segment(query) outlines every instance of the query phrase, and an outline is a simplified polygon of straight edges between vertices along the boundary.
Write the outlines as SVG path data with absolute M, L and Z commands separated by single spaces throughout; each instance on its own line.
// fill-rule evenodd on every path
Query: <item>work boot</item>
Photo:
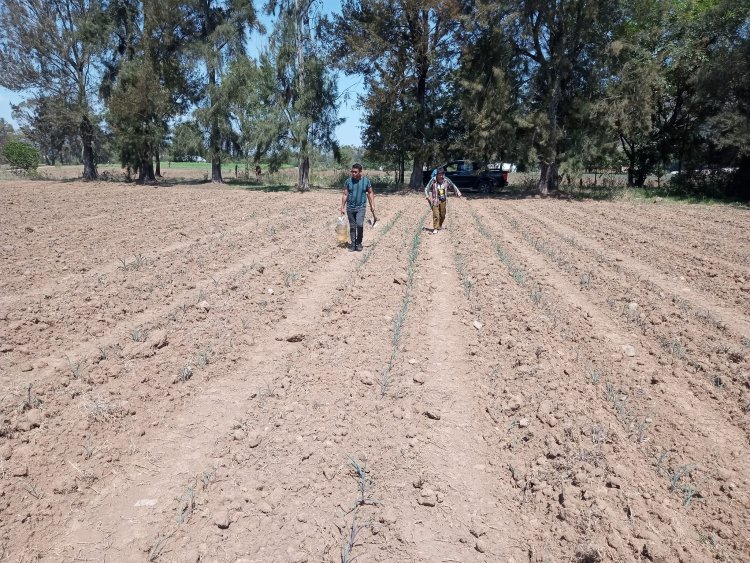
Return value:
M 355 248 L 357 252 L 358 251 L 362 251 L 363 249 L 363 248 L 362 244 L 357 244 Z

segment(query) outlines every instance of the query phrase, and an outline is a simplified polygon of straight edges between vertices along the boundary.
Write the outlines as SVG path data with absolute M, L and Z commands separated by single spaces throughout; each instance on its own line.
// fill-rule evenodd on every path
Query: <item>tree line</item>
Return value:
M 631 186 L 642 186 L 650 174 L 663 175 L 667 170 L 721 174 L 723 195 L 750 197 L 750 0 L 344 0 L 340 13 L 325 14 L 320 0 L 271 0 L 257 8 L 251 0 L 0 0 L 0 85 L 29 95 L 14 111 L 26 135 L 44 153 L 57 150 L 65 143 L 79 145 L 85 178 L 96 178 L 97 147 L 106 138 L 124 165 L 137 172 L 140 181 L 153 180 L 167 140 L 188 151 L 201 150 L 212 163 L 212 180 L 221 181 L 221 162 L 229 156 L 267 160 L 273 168 L 292 159 L 299 166 L 298 188 L 309 187 L 310 155 L 317 151 L 339 154 L 333 131 L 340 122 L 335 71 L 362 76 L 363 144 L 370 158 L 393 165 L 399 182 L 419 187 L 423 169 L 450 157 L 512 162 L 539 171 L 537 189 L 543 193 L 556 189 L 563 172 L 626 168 Z M 252 57 L 247 50 L 249 32 L 268 33 L 268 45 Z M 259 14 L 272 16 L 272 29 L 264 30 Z

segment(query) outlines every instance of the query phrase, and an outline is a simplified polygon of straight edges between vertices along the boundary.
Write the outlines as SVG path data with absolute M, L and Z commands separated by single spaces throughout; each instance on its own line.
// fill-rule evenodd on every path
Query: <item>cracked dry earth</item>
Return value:
M 553 200 L 451 199 L 446 230 L 432 236 L 424 202 L 417 193 L 378 196 L 379 225 L 366 229 L 364 253 L 351 253 L 333 245 L 338 191 L 299 194 L 246 192 L 209 186 L 149 188 L 112 184 L 5 182 L 0 190 L 0 559 L 10 561 L 462 561 L 749 561 L 750 552 L 750 214 L 734 208 L 620 202 L 600 203 Z

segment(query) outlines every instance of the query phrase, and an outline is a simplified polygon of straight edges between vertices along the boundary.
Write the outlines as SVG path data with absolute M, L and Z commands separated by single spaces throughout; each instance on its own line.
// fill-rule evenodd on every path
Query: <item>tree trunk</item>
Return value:
M 156 177 L 160 178 L 162 177 L 160 163 L 160 151 L 158 147 L 157 147 L 154 152 L 155 162 L 156 163 L 155 174 Z
M 420 189 L 424 187 L 422 181 L 422 161 L 419 156 L 415 156 L 414 159 L 412 171 L 409 186 L 410 189 Z
M 150 143 L 146 143 L 142 153 L 140 163 L 138 169 L 138 174 L 137 183 L 142 184 L 149 182 L 155 182 L 156 180 L 154 171 L 153 154 L 153 150 L 150 145 Z
M 155 178 L 153 161 L 150 159 L 143 159 L 140 164 L 138 172 L 139 172 L 137 183 L 142 184 L 149 182 L 154 182 L 157 180 Z
M 417 79 L 415 100 L 417 105 L 416 127 L 420 145 L 415 152 L 412 173 L 409 185 L 410 189 L 419 189 L 423 187 L 422 180 L 422 169 L 424 162 L 424 148 L 427 138 L 425 125 L 427 108 L 426 107 L 426 86 L 430 65 L 430 59 L 434 52 L 434 45 L 431 49 L 430 40 L 430 33 L 429 16 L 427 10 L 422 10 L 414 29 L 417 31 L 418 51 L 417 62 Z
M 537 187 L 538 192 L 543 195 L 547 195 L 549 191 L 553 191 L 557 189 L 558 175 L 558 165 L 556 162 L 548 163 L 541 163 L 541 169 L 540 178 Z
M 295 0 L 294 6 L 295 14 L 296 59 L 295 68 L 297 75 L 297 90 L 300 94 L 306 90 L 306 76 L 305 67 L 303 27 L 305 18 L 307 13 L 299 0 Z M 310 161 L 308 153 L 308 129 L 300 131 L 298 142 L 299 144 L 299 156 L 298 181 L 297 188 L 299 192 L 307 192 L 310 188 L 309 178 L 310 168 Z
M 84 116 L 80 126 L 80 131 L 82 146 L 82 161 L 84 166 L 83 177 L 84 180 L 95 180 L 98 176 L 94 155 L 93 145 L 94 137 L 93 127 L 89 120 L 88 116 Z
M 308 156 L 305 155 L 300 157 L 300 161 L 298 171 L 298 183 L 297 187 L 298 191 L 303 192 L 309 191 L 310 187 L 309 180 L 310 164 L 310 160 Z
M 217 116 L 211 117 L 211 129 L 209 143 L 209 150 L 211 158 L 212 170 L 212 182 L 219 183 L 223 183 L 221 164 L 221 135 Z M 212 67 L 209 71 L 209 80 L 210 88 L 213 92 L 216 86 L 216 71 Z

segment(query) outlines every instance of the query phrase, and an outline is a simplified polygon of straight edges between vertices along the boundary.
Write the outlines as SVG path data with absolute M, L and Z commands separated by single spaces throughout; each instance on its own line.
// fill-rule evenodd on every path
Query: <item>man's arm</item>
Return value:
M 344 211 L 344 210 L 348 196 L 348 187 L 345 187 L 342 196 L 341 204 L 340 209 L 340 215 L 342 215 L 343 217 Z
M 374 201 L 374 191 L 372 187 L 372 183 L 371 183 L 368 178 L 368 186 L 366 194 L 367 194 L 367 198 L 369 202 L 372 213 L 375 214 Z
M 425 198 L 426 198 L 428 202 L 432 203 L 431 198 L 431 188 L 435 178 L 431 178 L 428 182 L 425 188 L 424 192 Z
M 450 184 L 453 188 L 454 192 L 458 197 L 462 197 L 462 195 L 460 191 L 454 183 L 448 178 L 447 178 Z

